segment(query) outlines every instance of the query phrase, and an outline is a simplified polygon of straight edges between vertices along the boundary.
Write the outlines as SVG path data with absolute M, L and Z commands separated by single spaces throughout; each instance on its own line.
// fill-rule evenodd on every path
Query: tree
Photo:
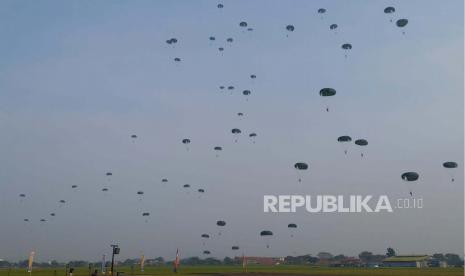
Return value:
M 325 252 L 319 252 L 317 255 L 318 258 L 320 259 L 324 259 L 329 260 L 333 258 L 333 255 L 331 253 Z
M 445 254 L 445 257 L 448 265 L 451 266 L 456 266 L 456 267 L 464 265 L 463 264 L 463 262 L 459 256 L 460 255 L 455 254 L 447 253 L 449 254 Z
M 396 253 L 394 249 L 390 247 L 386 249 L 388 250 L 387 251 L 386 255 L 387 257 L 391 257 L 396 256 Z
M 363 261 L 362 262 L 366 263 L 370 263 L 373 259 L 373 254 L 372 252 L 364 251 L 359 254 L 359 259 Z
M 440 253 L 436 253 L 432 255 L 433 258 L 440 261 L 445 261 L 446 259 L 444 255 L 445 254 Z

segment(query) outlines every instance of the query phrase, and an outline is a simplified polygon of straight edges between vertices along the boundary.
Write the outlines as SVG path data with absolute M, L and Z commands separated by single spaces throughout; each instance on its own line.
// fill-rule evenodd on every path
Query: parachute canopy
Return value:
M 419 176 L 419 174 L 415 172 L 406 172 L 402 174 L 401 177 L 404 181 L 409 181 L 407 182 L 414 181 L 418 180 Z
M 350 43 L 346 43 L 342 45 L 341 48 L 345 50 L 349 50 L 352 49 L 352 45 Z
M 391 6 L 388 6 L 390 7 L 386 7 L 384 10 L 384 13 L 389 14 L 393 13 L 395 12 L 395 8 Z
M 260 236 L 271 236 L 273 235 L 272 231 L 266 230 L 264 230 L 260 232 Z
M 216 225 L 217 223 L 217 226 L 225 226 L 226 224 L 226 222 L 221 220 L 217 221 Z
M 319 10 L 318 8 L 318 13 L 321 14 L 322 14 L 326 13 L 326 9 L 322 8 L 320 8 Z
M 298 170 L 307 170 L 308 168 L 308 164 L 301 162 L 297 162 L 299 163 L 295 163 L 294 168 Z
M 336 24 L 331 24 L 330 26 L 330 30 L 334 30 L 338 28 L 338 25 Z
M 338 137 L 337 141 L 340 142 L 348 142 L 352 141 L 351 137 L 349 136 L 345 136 L 347 135 Z
M 204 238 L 209 238 L 211 237 L 207 234 L 202 234 L 201 237 Z
M 288 228 L 297 228 L 297 225 L 293 223 L 289 223 L 291 224 L 288 224 Z
M 333 96 L 336 94 L 336 90 L 332 88 L 325 88 L 321 89 L 319 93 L 320 95 L 320 96 L 324 97 Z
M 239 246 L 232 246 L 232 248 L 230 249 L 235 250 L 239 250 Z
M 287 25 L 286 28 L 287 31 L 293 32 L 294 30 L 294 26 L 292 25 Z
M 455 168 L 459 165 L 457 163 L 452 161 L 447 161 L 449 162 L 444 162 L 443 165 L 444 168 Z
M 402 28 L 405 27 L 408 23 L 408 19 L 400 19 L 396 21 L 397 28 L 398 27 Z
M 234 134 L 240 134 L 241 132 L 241 130 L 237 128 L 234 128 L 230 131 Z
M 218 151 L 222 151 L 222 147 L 218 146 L 217 146 L 213 148 L 215 149 L 214 150 Z
M 249 137 L 255 137 L 258 135 L 255 133 L 251 133 L 250 132 Z
M 239 26 L 242 27 L 247 27 L 248 23 L 247 25 L 247 22 L 243 21 L 239 23 Z
M 185 138 L 187 139 L 182 139 L 182 143 L 185 144 L 190 144 L 191 140 L 190 142 L 190 139 Z
M 247 96 L 251 94 L 251 91 L 249 90 L 244 90 L 243 93 L 243 95 Z
M 368 145 L 368 141 L 364 139 L 358 139 L 353 142 L 357 145 L 362 146 L 366 146 Z
M 150 216 L 150 213 L 149 212 L 146 212 L 142 213 L 142 216 Z

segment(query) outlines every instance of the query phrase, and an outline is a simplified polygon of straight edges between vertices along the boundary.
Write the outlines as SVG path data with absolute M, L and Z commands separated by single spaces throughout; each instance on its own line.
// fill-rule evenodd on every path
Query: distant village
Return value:
M 232 258 L 227 256 L 222 260 L 214 258 L 206 258 L 192 257 L 181 259 L 180 264 L 192 266 L 193 265 L 268 265 L 272 266 L 281 265 L 303 265 L 316 266 L 339 267 L 414 267 L 418 268 L 435 267 L 464 267 L 464 261 L 459 255 L 450 253 L 445 254 L 441 253 L 436 253 L 432 255 L 423 254 L 421 255 L 397 255 L 394 249 L 388 248 L 386 254 L 376 254 L 366 251 L 361 252 L 357 257 L 346 256 L 342 254 L 336 255 L 326 252 L 321 252 L 314 256 L 309 254 L 298 256 L 276 257 L 238 256 Z M 33 267 L 101 267 L 102 262 L 71 261 L 67 263 L 53 261 L 47 262 L 34 262 Z M 144 260 L 144 266 L 155 266 L 172 265 L 174 261 L 168 261 L 161 257 L 150 259 L 148 258 Z M 9 262 L 0 258 L 0 268 L 15 267 L 28 267 L 28 260 L 24 260 L 19 262 Z M 135 267 L 140 266 L 140 258 L 116 261 L 116 266 Z M 107 262 L 104 266 L 109 267 L 111 263 Z

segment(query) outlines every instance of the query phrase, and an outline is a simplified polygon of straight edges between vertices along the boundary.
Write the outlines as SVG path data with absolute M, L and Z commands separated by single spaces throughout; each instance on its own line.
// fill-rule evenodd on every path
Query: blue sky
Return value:
M 187 1 L 39 1 L 3 1 L 0 5 L 0 56 L 0 131 L 4 134 L 0 140 L 0 215 L 2 219 L 0 258 L 22 259 L 34 247 L 40 260 L 96 259 L 108 250 L 110 242 L 120 242 L 123 257 L 136 257 L 142 250 L 148 256 L 171 257 L 178 246 L 184 256 L 200 255 L 203 250 L 200 238 L 201 233 L 217 234 L 216 220 L 224 218 L 229 224 L 221 238 L 211 238 L 208 248 L 216 258 L 231 255 L 230 246 L 236 243 L 250 255 L 282 256 L 295 251 L 300 254 L 324 251 L 354 255 L 365 249 L 381 253 L 390 245 L 400 253 L 463 252 L 463 1 L 223 1 L 224 9 L 216 9 L 217 1 Z M 394 198 L 408 196 L 409 189 L 400 178 L 401 172 L 418 171 L 422 177 L 414 187 L 416 195 L 424 197 L 425 208 L 380 215 L 289 214 L 271 215 L 262 213 L 263 194 L 386 194 Z M 369 143 L 362 160 L 353 144 L 347 157 L 335 140 L 341 135 L 367 139 Z M 382 11 L 388 4 L 396 7 L 394 18 L 409 18 L 404 35 Z M 302 183 L 297 183 L 293 163 L 304 160 L 310 167 Z M 275 232 L 272 249 L 266 249 L 258 234 L 265 228 Z M 449 159 L 459 163 L 453 184 L 441 164 Z M 338 95 L 325 101 L 317 93 L 323 87 L 335 87 Z M 200 199 L 194 192 L 187 193 L 180 188 L 187 183 L 207 191 Z M 286 227 L 291 221 L 299 224 L 295 239 L 290 239 Z M 42 226 L 38 220 L 54 210 L 58 216 Z M 230 132 L 235 126 L 244 131 L 236 144 Z M 346 59 L 340 45 L 348 42 L 354 46 Z M 236 89 L 232 95 L 217 88 L 221 85 L 234 85 Z M 246 20 L 254 32 L 243 31 L 237 24 Z M 193 140 L 188 151 L 179 141 L 187 137 Z M 212 148 L 218 145 L 224 147 L 220 157 L 216 158 Z M 175 48 L 164 43 L 173 36 L 179 40 Z M 253 91 L 247 102 L 240 92 L 246 88 Z M 259 134 L 254 145 L 246 135 L 251 132 Z M 152 214 L 147 224 L 140 215 L 145 210 Z M 328 29 L 331 23 L 340 25 L 336 34 Z M 315 10 L 324 6 L 328 12 L 321 17 Z M 289 34 L 284 27 L 290 23 L 296 30 Z M 144 198 L 140 202 L 135 194 L 144 189 Z M 56 202 L 65 198 L 68 203 L 60 208 Z M 114 175 L 109 182 L 104 174 L 111 170 Z M 135 143 L 128 137 L 134 133 L 139 136 Z M 106 195 L 99 191 L 105 186 L 111 189 Z M 18 197 L 21 192 L 28 195 L 22 202 Z M 176 65 L 173 57 L 180 57 L 183 61 Z M 26 225 L 22 220 L 26 217 L 34 221 Z M 241 120 L 236 115 L 237 111 L 246 114 Z M 211 34 L 217 38 L 213 44 L 208 39 Z M 230 37 L 235 39 L 230 46 L 225 40 Z M 170 180 L 166 185 L 159 181 L 165 177 Z M 250 80 L 249 74 L 256 74 L 258 79 Z

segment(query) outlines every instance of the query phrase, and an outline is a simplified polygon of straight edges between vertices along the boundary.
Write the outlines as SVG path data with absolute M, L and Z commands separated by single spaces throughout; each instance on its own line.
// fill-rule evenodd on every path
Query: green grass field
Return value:
M 423 269 L 411 268 L 329 268 L 302 266 L 280 265 L 282 266 L 256 266 L 248 266 L 248 274 L 253 275 L 282 274 L 282 275 L 301 274 L 319 276 L 331 275 L 358 276 L 372 275 L 377 276 L 393 276 L 397 275 L 404 276 L 410 275 L 414 276 L 418 275 L 433 276 L 455 276 L 464 275 L 464 268 L 427 268 Z M 210 275 L 243 274 L 244 272 L 241 266 L 185 266 L 180 268 L 178 274 L 187 275 Z M 119 267 L 117 271 L 125 272 L 125 276 L 133 275 L 177 275 L 172 272 L 171 267 L 166 266 L 162 267 L 146 267 L 145 272 L 140 272 L 137 268 L 132 275 L 130 267 Z M 36 268 L 31 275 L 38 276 L 65 276 L 65 269 L 42 269 Z M 23 269 L 0 269 L 0 276 L 26 276 L 29 274 Z M 88 276 L 89 273 L 87 268 L 76 268 L 73 276 Z

